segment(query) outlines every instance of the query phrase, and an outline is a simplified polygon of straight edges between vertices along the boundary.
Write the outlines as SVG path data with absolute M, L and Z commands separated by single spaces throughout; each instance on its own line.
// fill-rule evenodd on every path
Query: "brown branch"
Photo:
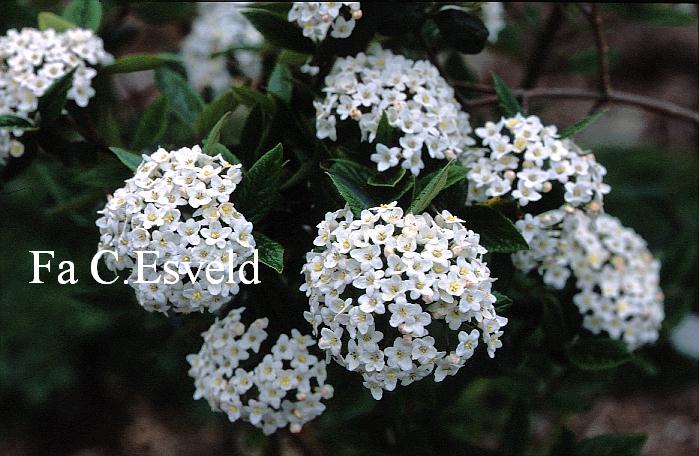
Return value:
M 578 5 L 579 9 L 586 17 L 592 29 L 594 36 L 597 54 L 598 70 L 598 89 L 602 95 L 607 96 L 612 90 L 609 62 L 609 47 L 603 31 L 602 19 L 598 7 L 597 3 L 591 3 L 589 11 L 582 5 Z
M 527 70 L 520 85 L 526 89 L 536 86 L 546 61 L 552 49 L 555 37 L 562 23 L 563 17 L 562 10 L 559 4 L 553 4 L 551 11 L 544 28 L 538 38 L 536 44 L 527 64 Z
M 611 103 L 632 106 L 663 115 L 687 121 L 692 123 L 699 124 L 699 113 L 690 109 L 662 100 L 614 90 L 610 91 L 606 96 L 598 92 L 583 89 L 567 88 L 539 88 L 530 90 L 516 89 L 512 91 L 516 96 L 525 97 L 530 99 L 553 98 L 576 99 L 582 100 L 605 101 Z M 497 96 L 486 96 L 478 99 L 470 100 L 459 97 L 466 108 L 474 108 L 491 105 L 497 103 Z M 480 84 L 474 84 L 458 82 L 453 85 L 487 93 L 495 93 L 494 88 Z

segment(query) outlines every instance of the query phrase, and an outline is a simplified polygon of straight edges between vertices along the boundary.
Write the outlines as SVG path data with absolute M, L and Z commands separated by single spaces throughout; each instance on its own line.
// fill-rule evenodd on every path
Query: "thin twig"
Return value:
M 602 20 L 597 3 L 592 3 L 589 11 L 582 5 L 578 5 L 581 12 L 585 15 L 589 22 L 593 32 L 597 54 L 598 68 L 598 88 L 601 94 L 605 96 L 609 94 L 612 90 L 609 62 L 609 48 L 603 31 Z
M 541 74 L 546 61 L 552 49 L 555 37 L 562 23 L 563 16 L 561 6 L 554 3 L 544 28 L 538 38 L 528 62 L 526 73 L 522 79 L 521 86 L 526 89 L 532 88 L 536 85 Z
M 606 96 L 598 92 L 584 89 L 566 88 L 536 88 L 530 90 L 516 89 L 512 91 L 516 96 L 525 97 L 529 99 L 554 98 L 561 98 L 598 101 L 602 100 L 610 103 L 626 105 L 644 109 L 651 112 L 699 124 L 699 113 L 692 110 L 667 101 L 657 99 L 615 90 L 610 91 Z M 471 100 L 460 97 L 460 101 L 467 108 L 474 108 L 491 105 L 497 103 L 497 96 L 488 96 Z M 486 85 L 468 83 L 456 80 L 453 85 L 485 93 L 495 93 L 494 88 Z

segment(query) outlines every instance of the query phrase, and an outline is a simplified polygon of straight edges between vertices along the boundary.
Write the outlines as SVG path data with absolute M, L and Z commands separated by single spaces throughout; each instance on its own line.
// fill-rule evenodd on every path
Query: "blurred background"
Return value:
M 211 324 L 211 315 L 165 316 L 146 313 L 136 303 L 129 286 L 98 287 L 89 276 L 89 262 L 97 246 L 96 207 L 74 212 L 71 197 L 85 191 L 85 182 L 103 176 L 85 174 L 46 160 L 39 160 L 0 191 L 0 454 L 143 455 L 214 454 L 365 454 L 373 452 L 376 439 L 391 441 L 385 430 L 402 427 L 406 413 L 423 417 L 410 420 L 408 434 L 418 440 L 437 426 L 443 446 L 460 455 L 475 445 L 496 450 L 499 436 L 515 424 L 516 392 L 495 374 L 483 377 L 464 373 L 439 385 L 413 385 L 400 395 L 375 403 L 357 377 L 330 370 L 330 380 L 337 388 L 327 412 L 297 435 L 280 434 L 270 440 L 243 423 L 229 424 L 224 416 L 211 413 L 204 401 L 192 401 L 193 388 L 184 355 L 197 351 L 201 342 L 199 334 Z M 662 280 L 667 316 L 659 343 L 642 351 L 643 365 L 628 365 L 610 372 L 565 379 L 550 394 L 553 407 L 533 411 L 530 454 L 570 428 L 578 438 L 610 432 L 647 433 L 644 455 L 695 455 L 698 447 L 699 395 L 697 360 L 699 345 L 697 290 L 699 245 L 698 124 L 626 105 L 609 104 L 607 113 L 576 138 L 606 166 L 613 191 L 605 200 L 605 209 L 641 234 L 662 262 Z M 458 62 L 474 83 L 488 83 L 493 70 L 513 88 L 567 88 L 596 90 L 598 82 L 595 40 L 585 16 L 572 4 L 505 4 L 505 26 L 483 53 Z M 645 4 L 609 4 L 599 6 L 609 47 L 610 76 L 614 89 L 668 101 L 696 111 L 699 107 L 697 10 L 695 5 Z M 116 55 L 138 52 L 177 51 L 198 10 L 192 3 L 139 3 L 122 3 L 110 9 L 103 28 L 118 23 L 104 39 L 108 50 Z M 152 71 L 116 76 L 118 122 L 133 126 L 144 108 L 157 96 Z M 56 250 L 56 259 L 74 260 L 79 281 L 76 286 L 28 285 L 32 272 L 30 250 Z M 529 100 L 530 111 L 559 126 L 571 125 L 596 108 L 595 101 L 544 97 Z M 60 2 L 7 0 L 0 16 L 0 31 L 34 25 L 37 11 L 61 11 Z M 494 116 L 492 105 L 472 109 L 473 124 Z M 110 177 L 116 182 L 127 177 L 128 171 L 115 170 Z

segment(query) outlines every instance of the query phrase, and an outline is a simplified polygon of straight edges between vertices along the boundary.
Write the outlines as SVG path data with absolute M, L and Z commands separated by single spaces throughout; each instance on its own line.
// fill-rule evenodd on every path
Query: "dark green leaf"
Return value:
M 559 133 L 559 138 L 563 139 L 572 136 L 582 130 L 586 128 L 590 125 L 598 120 L 607 110 L 602 110 L 594 113 L 586 117 L 573 125 L 566 128 Z
M 156 84 L 163 96 L 167 98 L 171 109 L 184 123 L 191 126 L 202 111 L 204 103 L 200 95 L 194 91 L 184 78 L 176 72 L 167 68 L 161 67 L 156 70 L 155 76 Z
M 21 130 L 27 130 L 35 128 L 33 122 L 27 119 L 20 117 L 12 115 L 0 115 L 0 128 L 14 129 Z
M 513 116 L 519 113 L 523 113 L 523 109 L 509 87 L 500 77 L 493 73 L 492 76 L 497 97 L 500 105 L 505 115 L 509 116 Z
M 205 106 L 200 114 L 197 118 L 194 124 L 194 130 L 199 138 L 203 138 L 214 126 L 223 115 L 227 112 L 231 112 L 238 106 L 238 99 L 231 90 L 229 90 L 218 96 L 210 103 Z
M 573 365 L 582 370 L 603 370 L 615 368 L 631 360 L 631 357 L 626 346 L 622 341 L 603 337 L 585 337 L 579 339 L 569 348 L 568 353 L 569 359 Z
M 436 171 L 425 176 L 417 181 L 415 189 L 415 196 L 408 211 L 416 214 L 421 213 L 427 208 L 434 198 L 438 196 L 440 192 L 453 185 L 466 177 L 469 170 L 457 164 L 452 160 L 440 170 Z
M 255 104 L 249 113 L 242 130 L 240 144 L 240 148 L 243 160 L 246 165 L 250 165 L 256 158 L 258 149 L 262 143 L 266 140 L 266 133 L 265 118 L 261 105 Z
M 459 8 L 453 7 L 447 7 L 438 12 L 435 16 L 434 20 L 438 27 L 442 37 L 450 46 L 459 51 L 466 54 L 478 54 L 484 47 L 488 37 L 488 30 L 479 18 Z
M 332 181 L 340 195 L 347 203 L 354 214 L 358 216 L 360 215 L 362 210 L 380 205 L 366 192 L 364 188 L 356 182 L 351 180 L 345 176 L 328 172 L 328 175 Z
M 377 173 L 368 179 L 368 184 L 372 186 L 383 187 L 395 187 L 406 174 L 406 169 L 401 167 L 397 167 L 386 171 Z
M 163 135 L 167 129 L 169 109 L 168 102 L 165 97 L 161 96 L 153 102 L 143 114 L 142 119 L 135 133 L 131 148 L 135 150 L 141 150 L 156 143 Z
M 77 69 L 74 68 L 52 84 L 45 93 L 39 100 L 38 109 L 41 116 L 41 124 L 46 125 L 50 124 L 60 117 L 61 112 L 65 104 L 68 90 L 71 88 L 74 74 Z
M 343 159 L 334 159 L 332 165 L 329 170 L 331 174 L 344 177 L 352 181 L 358 186 L 362 186 L 373 176 L 374 172 L 372 169 L 351 160 Z
M 281 182 L 283 159 L 283 146 L 279 144 L 258 159 L 254 164 L 243 176 L 242 180 L 235 193 L 235 203 L 239 211 L 245 215 L 248 220 L 254 223 L 258 221 L 268 212 L 275 207 L 280 200 L 280 196 L 278 192 Z
M 287 104 L 291 101 L 293 89 L 292 75 L 289 69 L 285 64 L 277 63 L 274 68 L 270 76 L 267 87 L 267 92 L 276 96 Z
M 80 27 L 90 29 L 95 31 L 99 28 L 102 18 L 102 5 L 100 0 L 72 0 L 65 9 L 63 14 L 63 18 L 75 24 Z
M 493 291 L 492 294 L 496 297 L 496 301 L 494 305 L 499 315 L 504 311 L 511 307 L 513 303 L 512 299 L 508 296 L 504 294 L 497 291 Z
M 247 87 L 242 86 L 232 88 L 231 90 L 239 103 L 251 107 L 256 105 L 260 105 L 264 112 L 269 114 L 273 112 L 275 107 L 273 99 L 262 93 L 251 89 Z
M 259 261 L 264 264 L 272 268 L 280 274 L 283 272 L 284 249 L 282 245 L 259 232 L 255 232 L 253 235 L 255 239 L 259 255 Z
M 70 29 L 77 28 L 76 24 L 73 23 L 53 13 L 47 12 L 40 12 L 38 15 L 38 26 L 40 30 L 53 29 L 57 32 L 63 32 Z
M 301 53 L 312 54 L 315 52 L 315 46 L 309 38 L 304 37 L 300 28 L 296 25 L 288 21 L 286 17 L 269 11 L 252 7 L 242 9 L 242 13 L 250 22 L 264 37 L 270 43 L 279 47 L 293 50 Z
M 393 136 L 394 128 L 390 126 L 386 112 L 384 111 L 382 114 L 379 124 L 377 128 L 377 132 L 374 144 L 383 144 L 390 147 L 392 140 Z
M 168 53 L 147 54 L 131 54 L 120 57 L 112 63 L 103 67 L 100 72 L 104 74 L 130 73 L 139 71 L 152 70 L 160 67 L 169 63 L 176 63 L 181 60 L 177 55 Z
M 229 163 L 234 165 L 237 164 L 241 164 L 241 162 L 237 156 L 230 151 L 227 147 L 219 143 L 215 143 L 212 148 L 211 155 L 216 156 L 214 155 L 221 154 L 222 158 Z
M 503 431 L 502 446 L 503 454 L 509 456 L 524 454 L 524 449 L 526 448 L 530 438 L 531 426 L 529 406 L 526 399 L 522 397 L 517 397 L 511 406 L 509 412 Z
M 487 248 L 489 252 L 510 253 L 522 250 L 527 250 L 529 247 L 526 242 L 512 222 L 498 211 L 489 207 L 480 205 L 476 205 L 453 211 L 465 220 L 465 226 L 479 234 L 482 245 Z
M 207 137 L 203 150 L 204 153 L 210 155 L 215 155 L 214 146 L 219 143 L 220 138 L 221 130 L 226 121 L 230 118 L 231 112 L 229 111 L 224 114 L 212 129 Z
M 117 157 L 121 162 L 131 170 L 135 172 L 138 167 L 142 161 L 142 157 L 138 155 L 128 151 L 122 149 L 117 147 L 110 147 L 110 149 Z
M 614 434 L 606 434 L 586 439 L 578 443 L 575 447 L 574 456 L 639 456 L 648 436 L 642 435 Z
M 547 295 L 542 298 L 542 326 L 544 330 L 544 335 L 550 343 L 552 347 L 556 348 L 561 347 L 567 334 L 567 328 L 563 313 L 563 310 L 560 302 L 554 295 Z

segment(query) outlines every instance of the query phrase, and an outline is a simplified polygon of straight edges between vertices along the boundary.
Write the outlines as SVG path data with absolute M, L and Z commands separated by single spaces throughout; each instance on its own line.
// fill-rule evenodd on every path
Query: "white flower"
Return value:
M 397 384 L 407 385 L 434 372 L 436 381 L 456 373 L 477 346 L 473 337 L 482 339 L 490 355 L 502 344 L 498 339 L 508 320 L 496 315 L 491 287 L 494 280 L 482 259 L 487 250 L 478 244 L 479 236 L 462 225 L 463 221 L 446 211 L 433 218 L 428 214 L 404 215 L 402 209 L 392 203 L 363 211 L 357 219 L 348 208 L 326 214 L 325 220 L 318 224 L 317 251 L 308 252 L 304 268 L 305 282 L 301 288 L 309 298 L 309 311 L 303 314 L 319 336 L 318 346 L 342 366 L 363 376 L 365 385 L 376 399 L 381 399 L 383 390 L 393 390 Z M 460 345 L 439 349 L 431 333 L 440 326 L 445 331 L 458 331 L 467 325 L 471 333 L 460 331 L 472 339 L 459 336 Z M 387 328 L 386 335 L 375 328 Z
M 554 126 L 544 126 L 538 117 L 517 115 L 513 117 L 503 118 L 498 123 L 488 122 L 482 127 L 476 128 L 475 132 L 484 147 L 472 153 L 461 155 L 462 164 L 470 169 L 468 176 L 469 181 L 468 202 L 482 202 L 489 198 L 511 194 L 522 206 L 541 199 L 544 194 L 552 190 L 554 184 L 564 186 L 564 201 L 574 206 L 582 206 L 594 202 L 602 204 L 603 196 L 610 191 L 610 187 L 602 182 L 607 170 L 596 161 L 593 155 L 585 153 L 570 139 L 559 140 Z
M 607 214 L 589 214 L 581 210 L 568 206 L 535 216 L 527 215 L 515 224 L 530 244 L 530 250 L 515 253 L 512 257 L 514 265 L 525 273 L 535 269 L 541 274 L 544 282 L 555 289 L 563 289 L 572 274 L 578 291 L 573 300 L 583 317 L 583 326 L 595 334 L 605 331 L 614 339 L 623 339 L 631 350 L 656 340 L 664 316 L 662 291 L 659 286 L 659 262 L 652 257 L 643 239 L 631 229 L 623 227 L 619 220 Z
M 326 383 L 326 363 L 308 352 L 308 344 L 313 339 L 294 330 L 291 337 L 283 333 L 264 356 L 261 352 L 261 344 L 267 340 L 268 318 L 257 319 L 248 328 L 240 321 L 244 308 L 232 310 L 224 319 L 217 319 L 209 329 L 202 334 L 204 341 L 199 353 L 186 356 L 190 366 L 189 374 L 194 380 L 195 388 L 194 399 L 205 398 L 213 410 L 226 413 L 231 422 L 241 419 L 261 429 L 268 435 L 288 425 L 292 432 L 299 432 L 304 424 L 319 416 L 325 409 L 323 401 L 333 397 L 333 387 Z M 258 341 L 253 345 L 248 344 L 251 337 Z M 248 360 L 243 367 L 239 367 L 241 360 Z
M 356 20 L 360 19 L 362 14 L 360 7 L 360 2 L 293 2 L 292 6 L 288 14 L 288 21 L 297 23 L 302 29 L 304 36 L 308 37 L 317 42 L 325 39 L 329 29 L 332 28 L 331 35 L 334 38 L 346 38 L 350 36 L 356 24 Z
M 31 28 L 24 28 L 19 31 L 10 28 L 4 36 L 0 36 L 0 115 L 11 115 L 33 120 L 40 99 L 54 82 L 67 74 L 70 70 L 75 70 L 72 83 L 67 93 L 67 97 L 81 107 L 86 107 L 95 93 L 90 83 L 97 73 L 91 66 L 109 64 L 114 58 L 104 50 L 102 40 L 89 30 L 76 28 L 59 33 L 52 29 L 42 31 Z M 0 165 L 5 163 L 8 157 L 18 157 L 24 154 L 24 146 L 17 139 L 23 132 L 0 128 Z
M 506 27 L 504 6 L 502 2 L 483 2 L 481 5 L 481 15 L 484 23 L 489 32 L 488 41 L 495 43 L 501 30 L 502 30 Z
M 262 46 L 263 38 L 242 14 L 240 8 L 246 6 L 248 2 L 203 2 L 198 4 L 198 15 L 193 21 L 190 34 L 183 40 L 182 51 L 183 63 L 190 81 L 200 91 L 210 87 L 214 93 L 220 93 L 231 87 L 233 81 L 229 69 L 229 58 L 233 57 L 236 70 L 247 77 L 256 78 L 262 70 L 262 58 L 254 49 Z
M 435 159 L 448 159 L 470 153 L 470 146 L 476 143 L 469 135 L 471 131 L 468 114 L 461 111 L 453 90 L 440 75 L 438 69 L 425 60 L 414 61 L 377 46 L 371 47 L 368 53 L 360 53 L 355 56 L 337 59 L 331 71 L 325 80 L 325 99 L 315 102 L 317 138 L 337 140 L 336 123 L 348 119 L 358 122 L 362 141 L 374 142 L 381 117 L 385 114 L 389 124 L 403 135 L 399 138 L 400 148 L 384 144 L 376 144 L 376 153 L 370 156 L 380 172 L 399 165 L 417 176 L 424 167 L 423 152 Z
M 150 156 L 145 155 L 134 176 L 126 181 L 124 187 L 117 189 L 100 212 L 102 216 L 96 221 L 101 233 L 99 249 L 117 251 L 119 258 L 108 255 L 103 256 L 110 271 L 133 269 L 128 281 L 136 291 L 137 300 L 146 310 L 166 313 L 170 309 L 185 313 L 207 309 L 212 312 L 217 310 L 239 291 L 235 270 L 254 253 L 255 242 L 252 232 L 253 227 L 228 200 L 242 177 L 241 166 L 228 164 L 220 155 L 213 157 L 204 154 L 199 146 L 171 151 L 160 149 Z M 136 251 L 155 251 L 159 254 L 157 259 L 145 256 L 144 260 L 149 264 L 155 261 L 156 273 L 146 280 L 157 280 L 157 284 L 137 284 Z M 179 264 L 168 274 L 166 267 L 168 260 Z M 204 271 L 211 264 L 211 282 Z

